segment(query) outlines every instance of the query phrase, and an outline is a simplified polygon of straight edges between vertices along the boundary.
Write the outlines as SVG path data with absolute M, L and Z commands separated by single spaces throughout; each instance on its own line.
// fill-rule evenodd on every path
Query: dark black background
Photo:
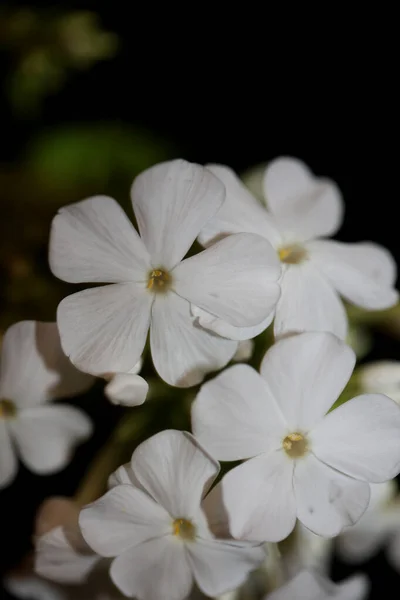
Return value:
M 101 15 L 104 28 L 119 33 L 122 47 L 115 59 L 99 63 L 88 71 L 73 75 L 61 93 L 48 98 L 41 116 L 33 121 L 13 118 L 4 96 L 0 99 L 0 161 L 5 162 L 17 159 L 35 133 L 53 124 L 95 121 L 117 121 L 148 129 L 172 142 L 177 155 L 196 162 L 219 162 L 240 170 L 283 154 L 300 157 L 318 174 L 328 176 L 339 183 L 346 202 L 346 219 L 338 239 L 349 241 L 371 239 L 386 246 L 400 260 L 397 147 L 398 130 L 392 50 L 389 37 L 379 42 L 369 33 L 379 28 L 374 16 L 366 23 L 364 14 L 358 26 L 327 8 L 326 14 L 296 15 L 286 6 L 280 16 L 271 8 L 242 7 L 241 14 L 220 12 L 212 5 L 137 6 L 122 2 L 70 3 L 58 2 L 57 7 L 91 8 Z M 17 562 L 29 546 L 30 530 L 35 508 L 45 495 L 72 494 L 89 460 L 104 441 L 120 413 L 103 402 L 95 406 L 88 400 L 85 408 L 96 417 L 97 433 L 93 440 L 82 448 L 66 472 L 46 479 L 35 478 L 22 468 L 16 484 L 0 494 L 0 548 L 2 565 L 9 567 Z M 374 599 L 382 595 L 382 586 L 399 585 L 398 577 L 386 566 L 381 556 L 362 567 L 372 578 Z M 379 336 L 373 358 L 396 358 L 399 354 L 397 344 Z M 353 570 L 335 561 L 332 575 L 338 580 Z M 45 2 L 37 3 L 25 2 L 29 6 L 47 6 Z M 9 66 L 2 60 L 4 74 Z

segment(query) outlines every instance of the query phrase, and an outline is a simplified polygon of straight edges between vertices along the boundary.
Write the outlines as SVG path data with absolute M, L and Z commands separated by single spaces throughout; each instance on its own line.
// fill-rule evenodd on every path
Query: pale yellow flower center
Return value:
M 308 442 L 306 438 L 303 434 L 297 432 L 293 432 L 285 437 L 282 443 L 283 448 L 289 457 L 294 458 L 299 458 L 304 456 L 308 451 Z
M 165 270 L 161 269 L 153 269 L 149 274 L 147 288 L 153 292 L 159 293 L 160 292 L 164 292 L 168 290 L 171 283 L 171 277 L 169 273 Z
M 14 417 L 15 417 L 17 410 L 15 404 L 11 401 L 7 399 L 0 399 L 0 419 L 10 419 Z
M 279 259 L 284 263 L 289 264 L 298 264 L 304 261 L 307 257 L 307 253 L 305 248 L 296 244 L 282 247 L 278 250 Z
M 173 534 L 178 537 L 184 540 L 194 540 L 196 536 L 196 529 L 192 522 L 186 519 L 182 518 L 176 518 L 173 523 Z

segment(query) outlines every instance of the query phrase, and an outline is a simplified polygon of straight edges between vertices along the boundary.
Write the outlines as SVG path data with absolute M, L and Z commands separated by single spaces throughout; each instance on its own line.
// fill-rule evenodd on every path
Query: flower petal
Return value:
M 221 207 L 225 197 L 225 190 L 223 184 L 210 171 L 199 165 L 182 160 L 175 160 L 159 164 L 146 170 L 135 179 L 131 192 L 133 207 L 142 239 L 151 256 L 153 267 L 173 268 L 186 254 L 202 228 Z
M 56 324 L 31 321 L 22 321 L 11 326 L 7 331 L 3 339 L 0 376 L 0 398 L 6 398 L 15 402 L 18 407 L 33 406 L 52 398 L 73 396 L 86 390 L 94 382 L 93 378 L 77 370 L 63 353 Z
M 193 578 L 185 550 L 185 545 L 176 540 L 171 536 L 166 536 L 162 538 L 155 538 L 125 552 L 113 561 L 110 572 L 111 577 L 115 585 L 127 596 L 134 597 L 138 600 L 183 600 L 189 595 L 193 582 Z
M 143 404 L 147 396 L 149 387 L 147 382 L 141 376 L 129 373 L 116 373 L 105 387 L 104 391 L 106 396 L 112 403 L 127 406 L 137 406 Z
M 280 228 L 289 234 L 294 234 L 295 241 L 303 241 L 311 238 L 329 236 L 337 232 L 342 222 L 344 209 L 342 195 L 335 182 L 328 179 L 315 177 L 307 166 L 296 158 L 282 157 L 271 162 L 265 171 L 264 180 L 264 192 L 268 207 L 279 224 Z
M 397 303 L 399 297 L 398 293 L 393 287 L 396 277 L 396 263 L 388 250 L 376 244 L 368 242 L 349 244 L 328 240 L 316 240 L 307 245 L 311 260 L 322 272 L 338 292 L 349 301 L 363 308 L 374 310 L 386 309 Z
M 119 283 L 117 282 L 144 281 L 150 266 L 150 259 L 144 244 L 123 210 L 114 199 L 104 196 L 96 196 L 62 208 L 53 220 L 50 238 L 49 261 L 52 272 L 62 280 L 73 283 L 88 282 Z
M 33 472 L 39 474 L 47 474 L 56 472 L 64 468 L 70 460 L 74 447 L 91 436 L 92 426 L 88 417 L 80 410 L 71 406 L 63 405 L 49 405 L 41 407 L 27 408 L 19 411 L 17 418 L 10 421 L 10 427 L 19 453 L 22 461 Z
M 321 460 L 339 471 L 361 480 L 379 483 L 393 478 L 400 472 L 400 407 L 392 400 L 383 395 L 375 394 L 366 394 L 357 397 L 347 402 L 327 415 L 310 435 L 313 453 Z
M 174 293 L 164 295 L 158 294 L 153 305 L 150 335 L 150 342 L 153 361 L 155 368 L 162 379 L 171 385 L 179 387 L 189 387 L 200 383 L 208 372 L 218 370 L 226 365 L 235 353 L 237 348 L 237 342 L 225 339 L 207 331 L 196 324 L 196 319 L 190 314 L 190 306 L 188 302 Z
M 131 464 L 132 471 L 145 490 L 175 518 L 183 517 L 187 518 L 194 517 L 198 512 L 202 498 L 219 472 L 219 464 L 203 449 L 192 435 L 186 432 L 171 430 L 165 430 L 153 436 L 141 444 L 133 453 Z
M 196 322 L 203 328 L 213 332 L 228 339 L 244 342 L 257 336 L 265 330 L 271 323 L 274 317 L 274 310 L 260 323 L 254 326 L 248 327 L 236 327 L 231 325 L 224 320 L 220 319 L 198 307 L 194 305 L 191 305 L 191 314 L 196 318 Z
M 296 461 L 294 473 L 294 487 L 297 506 L 297 517 L 303 524 L 316 534 L 326 537 L 335 537 L 346 527 L 353 525 L 358 521 L 367 508 L 370 497 L 370 487 L 368 483 L 357 481 L 332 469 L 320 461 L 311 454 L 301 460 Z
M 308 261 L 295 265 L 289 265 L 283 274 L 281 281 L 281 295 L 276 308 L 276 314 L 274 324 L 274 333 L 276 337 L 304 331 L 330 331 L 342 339 L 346 338 L 347 330 L 347 316 L 341 300 L 329 281 Z
M 221 165 L 210 164 L 205 166 L 224 183 L 226 190 L 226 199 L 220 210 L 203 228 L 198 238 L 200 243 L 204 246 L 208 246 L 229 234 L 246 232 L 260 235 L 268 240 L 275 247 L 280 246 L 281 236 L 272 217 L 261 203 L 252 195 L 231 168 Z
M 266 319 L 274 309 L 280 294 L 278 282 L 281 272 L 281 267 L 275 251 L 266 239 L 254 234 L 241 233 L 226 237 L 202 252 L 183 261 L 173 271 L 174 289 L 179 295 L 205 310 L 237 327 L 251 327 Z
M 119 372 L 129 372 L 139 359 L 144 347 L 150 322 L 150 315 L 153 296 L 145 289 L 132 284 L 116 284 L 82 291 L 67 297 L 58 305 L 57 318 L 63 349 L 73 363 L 86 372 L 98 375 Z
M 125 464 L 120 466 L 109 476 L 107 484 L 108 490 L 118 485 L 131 484 L 135 486 L 135 487 L 139 487 L 139 483 L 133 474 L 130 463 Z
M 295 432 L 297 428 L 306 431 L 320 421 L 339 396 L 350 378 L 356 360 L 354 352 L 345 344 L 332 334 L 319 332 L 314 333 L 310 332 L 286 338 L 279 341 L 270 348 L 263 359 L 260 370 L 287 421 L 290 429 Z
M 213 456 L 221 460 L 228 461 L 248 458 L 280 448 L 287 426 L 275 399 L 263 378 L 249 365 L 235 365 L 226 370 L 202 386 L 192 406 L 192 426 L 194 434 Z
M 265 553 L 262 547 L 244 543 L 237 543 L 214 539 L 206 540 L 197 538 L 196 543 L 188 545 L 188 557 L 197 584 L 201 591 L 208 596 L 214 597 L 236 588 L 244 582 L 250 572 L 258 567 L 265 557 Z
M 58 586 L 47 581 L 43 580 L 36 576 L 14 576 L 7 576 L 4 581 L 4 586 L 6 590 L 16 598 L 23 600 L 66 600 L 65 591 Z
M 362 391 L 368 393 L 383 393 L 391 398 L 399 404 L 400 402 L 400 361 L 396 360 L 377 360 L 379 361 L 369 362 L 358 367 L 357 372 L 357 379 L 360 384 Z
M 45 578 L 61 583 L 83 583 L 87 578 L 90 572 L 101 559 L 98 555 L 90 552 L 84 553 L 78 553 L 70 544 L 61 526 L 53 529 L 38 539 L 35 546 L 35 572 Z
M 172 521 L 167 512 L 148 495 L 131 485 L 119 485 L 109 490 L 106 494 L 96 501 L 83 508 L 80 514 L 79 521 L 83 537 L 92 549 L 102 556 L 110 557 L 118 555 L 135 546 L 139 545 L 146 540 L 165 535 L 172 532 Z
M 304 570 L 287 583 L 275 591 L 268 595 L 268 600 L 289 600 L 300 599 L 299 592 L 303 600 L 365 600 L 369 588 L 367 578 L 363 575 L 355 575 L 337 584 L 332 582 L 321 575 L 316 571 Z
M 296 507 L 292 484 L 293 469 L 294 461 L 288 458 L 283 451 L 275 451 L 270 453 L 253 458 L 228 472 L 222 480 L 222 486 L 223 498 L 230 521 L 230 530 L 234 538 L 259 541 L 279 541 L 287 537 L 294 527 L 296 520 Z
M 11 484 L 16 475 L 18 468 L 18 463 L 6 422 L 6 420 L 0 419 L 0 490 L 5 487 Z

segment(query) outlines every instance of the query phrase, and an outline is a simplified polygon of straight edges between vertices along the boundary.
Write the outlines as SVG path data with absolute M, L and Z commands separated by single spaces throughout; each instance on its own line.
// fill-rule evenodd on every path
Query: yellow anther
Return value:
M 0 399 L 0 419 L 9 419 L 15 417 L 17 410 L 15 405 L 12 401 L 5 399 Z
M 182 518 L 176 518 L 173 523 L 173 534 L 179 537 L 184 540 L 193 540 L 196 535 L 196 529 L 194 525 L 189 520 Z
M 301 434 L 297 432 L 293 432 L 288 435 L 284 439 L 282 443 L 283 448 L 286 452 L 291 458 L 298 458 L 304 456 L 308 451 L 308 443 L 306 438 Z
M 279 258 L 283 263 L 290 264 L 298 264 L 304 261 L 307 257 L 307 253 L 304 247 L 297 245 L 290 245 L 292 246 L 287 246 L 280 248 L 278 252 Z
M 165 291 L 170 283 L 170 276 L 168 272 L 160 269 L 155 269 L 150 272 L 147 285 L 147 288 L 155 292 Z

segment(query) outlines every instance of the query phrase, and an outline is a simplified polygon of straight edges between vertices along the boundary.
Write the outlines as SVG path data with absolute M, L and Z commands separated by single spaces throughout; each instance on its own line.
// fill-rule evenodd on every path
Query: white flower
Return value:
M 199 588 L 207 595 L 214 596 L 236 587 L 244 581 L 248 573 L 262 561 L 265 552 L 259 547 L 230 540 L 216 539 L 210 531 L 200 502 L 218 473 L 219 465 L 206 454 L 190 434 L 171 430 L 161 432 L 140 445 L 133 454 L 130 469 L 120 469 L 111 483 L 116 484 L 106 495 L 82 510 L 80 518 L 81 531 L 88 544 L 99 554 L 106 557 L 115 557 L 111 567 L 111 577 L 115 584 L 125 595 L 134 596 L 140 600 L 180 600 L 188 595 L 195 580 Z
M 68 282 L 109 283 L 114 284 L 90 289 L 69 296 L 60 303 L 57 316 L 63 348 L 74 364 L 86 372 L 97 374 L 130 372 L 142 353 L 149 329 L 153 362 L 160 376 L 169 384 L 185 387 L 199 383 L 207 372 L 221 368 L 231 359 L 237 348 L 236 343 L 212 334 L 200 327 L 197 321 L 196 309 L 203 310 L 236 327 L 253 327 L 272 315 L 279 296 L 280 265 L 275 252 L 265 238 L 247 233 L 229 236 L 209 249 L 182 261 L 201 230 L 222 205 L 225 195 L 224 185 L 206 168 L 180 160 L 154 166 L 137 177 L 132 188 L 132 202 L 141 237 L 137 233 L 118 204 L 113 199 L 102 196 L 94 197 L 61 209 L 53 222 L 50 243 L 50 265 L 54 274 Z
M 363 391 L 369 393 L 381 392 L 388 396 L 398 403 L 400 403 L 400 361 L 390 360 L 384 360 L 380 361 L 372 362 L 361 366 L 357 370 L 358 381 Z
M 13 575 L 6 578 L 4 582 L 5 590 L 20 600 L 69 600 L 67 593 L 54 584 L 46 581 L 34 575 Z
M 379 245 L 369 242 L 347 244 L 325 239 L 337 232 L 342 221 L 343 205 L 341 194 L 335 183 L 327 179 L 316 178 L 302 162 L 293 158 L 279 158 L 272 162 L 265 171 L 263 185 L 269 211 L 250 194 L 231 169 L 216 164 L 207 167 L 224 182 L 227 192 L 226 201 L 216 216 L 201 231 L 199 239 L 204 246 L 208 246 L 228 234 L 240 231 L 256 233 L 268 239 L 274 247 L 282 263 L 281 296 L 276 308 L 274 331 L 277 337 L 289 332 L 310 331 L 330 331 L 344 339 L 347 331 L 347 317 L 339 295 L 365 309 L 384 309 L 396 304 L 399 295 L 393 287 L 396 277 L 396 265 L 390 253 Z M 223 324 L 204 317 L 200 322 L 204 326 L 220 333 L 226 331 Z
M 62 352 L 56 324 L 24 321 L 11 326 L 4 335 L 1 354 L 0 379 L 0 488 L 9 485 L 16 475 L 18 465 L 17 454 L 30 470 L 38 474 L 49 474 L 60 470 L 68 464 L 73 447 L 91 435 L 91 423 L 86 415 L 75 407 L 58 404 L 48 404 L 51 399 L 68 397 L 84 391 L 92 383 L 93 378 L 76 370 Z
M 348 562 L 357 564 L 368 560 L 386 545 L 388 560 L 400 572 L 400 497 L 396 494 L 397 490 L 395 481 L 391 481 L 381 484 L 371 485 L 371 501 L 367 510 L 356 525 L 345 530 L 337 540 L 338 553 Z
M 367 578 L 362 575 L 356 575 L 341 582 L 336 584 L 318 574 L 317 572 L 309 571 L 302 571 L 291 581 L 267 596 L 264 600 L 364 600 L 367 596 L 369 587 Z
M 142 361 L 141 357 L 132 370 L 128 373 L 115 373 L 105 377 L 108 381 L 104 391 L 108 399 L 114 404 L 126 406 L 137 406 L 143 404 L 147 396 L 149 386 L 145 379 L 138 375 L 142 367 Z
M 283 539 L 292 531 L 297 518 L 313 532 L 326 537 L 337 536 L 344 527 L 354 524 L 367 508 L 370 494 L 369 482 L 382 482 L 392 478 L 400 471 L 400 407 L 385 395 L 371 394 L 356 397 L 326 415 L 349 380 L 355 361 L 354 352 L 333 334 L 318 332 L 308 332 L 283 339 L 272 346 L 261 363 L 261 375 L 247 365 L 235 365 L 203 385 L 193 405 L 192 416 L 193 431 L 200 442 L 217 458 L 225 461 L 251 459 L 230 471 L 222 480 L 222 495 L 230 520 L 230 531 L 235 538 L 275 541 Z

